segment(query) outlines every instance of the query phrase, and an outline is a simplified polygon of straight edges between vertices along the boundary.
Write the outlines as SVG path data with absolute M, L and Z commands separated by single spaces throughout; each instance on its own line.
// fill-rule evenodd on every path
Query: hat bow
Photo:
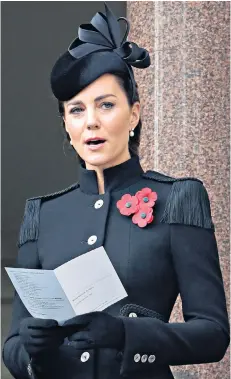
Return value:
M 89 24 L 81 24 L 78 30 L 78 36 L 70 45 L 68 49 L 69 52 L 74 58 L 79 59 L 93 52 L 111 50 L 120 56 L 127 64 L 137 68 L 145 68 L 150 66 L 150 57 L 148 52 L 146 49 L 139 47 L 135 42 L 126 41 L 130 28 L 129 22 L 125 17 L 116 18 L 106 3 L 105 4 L 105 15 L 101 12 L 97 12 Z M 121 39 L 121 34 L 119 21 L 123 19 L 126 23 L 126 30 L 123 37 Z

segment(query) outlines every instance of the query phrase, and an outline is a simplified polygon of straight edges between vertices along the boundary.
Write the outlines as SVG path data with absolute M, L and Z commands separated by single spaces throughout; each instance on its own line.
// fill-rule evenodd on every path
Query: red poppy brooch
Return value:
M 133 196 L 129 194 L 123 195 L 121 199 L 117 201 L 116 205 L 122 215 L 129 216 L 133 214 L 132 222 L 140 227 L 144 227 L 148 224 L 152 222 L 154 218 L 153 213 L 153 207 L 157 199 L 157 193 L 152 191 L 150 188 L 146 187 L 139 191 Z

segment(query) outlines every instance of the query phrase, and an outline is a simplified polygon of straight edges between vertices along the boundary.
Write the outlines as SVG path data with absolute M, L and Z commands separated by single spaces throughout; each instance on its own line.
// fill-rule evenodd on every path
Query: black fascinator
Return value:
M 78 36 L 70 45 L 67 51 L 58 59 L 53 68 L 51 74 L 51 86 L 54 96 L 61 101 L 65 101 L 70 99 L 92 82 L 105 73 L 121 72 L 130 75 L 134 95 L 135 83 L 134 74 L 131 66 L 142 69 L 150 66 L 150 57 L 147 50 L 138 46 L 136 43 L 127 41 L 130 25 L 128 20 L 124 17 L 116 18 L 105 2 L 105 14 L 100 12 L 96 13 L 89 24 L 81 24 L 78 31 Z M 126 22 L 126 31 L 122 38 L 119 23 L 120 19 Z

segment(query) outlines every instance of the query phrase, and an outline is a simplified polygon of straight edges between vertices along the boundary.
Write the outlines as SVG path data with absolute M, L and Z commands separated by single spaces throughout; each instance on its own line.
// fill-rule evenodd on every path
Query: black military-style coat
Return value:
M 222 359 L 229 344 L 229 327 L 225 296 L 213 221 L 211 215 L 208 193 L 202 182 L 196 178 L 173 178 L 155 171 L 143 172 L 138 155 L 121 164 L 104 170 L 105 194 L 99 194 L 96 173 L 81 166 L 79 174 L 79 182 L 64 190 L 53 194 L 27 200 L 20 235 L 18 261 L 19 267 L 53 269 L 78 256 L 103 245 L 128 294 L 126 298 L 109 307 L 105 311 L 115 316 L 123 315 L 125 330 L 125 345 L 122 351 L 108 348 L 90 349 L 75 349 L 65 341 L 55 356 L 47 356 L 47 362 L 40 374 L 33 372 L 33 367 L 18 335 L 20 321 L 29 314 L 16 293 L 14 301 L 12 323 L 9 334 L 4 344 L 3 357 L 5 364 L 15 378 L 21 379 L 33 377 L 39 378 L 72 379 L 118 379 L 124 377 L 135 379 L 169 379 L 173 377 L 169 366 L 215 362 Z M 134 195 L 144 187 L 156 192 L 158 197 L 153 208 L 154 220 L 143 228 L 132 222 L 131 216 L 123 216 L 115 204 L 125 194 Z M 179 292 L 181 296 L 184 319 L 184 323 L 170 323 L 168 320 Z

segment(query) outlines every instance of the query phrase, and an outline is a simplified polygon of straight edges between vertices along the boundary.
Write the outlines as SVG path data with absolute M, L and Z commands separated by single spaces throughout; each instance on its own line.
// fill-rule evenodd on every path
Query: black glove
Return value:
M 99 311 L 80 315 L 66 321 L 63 326 L 64 329 L 67 328 L 69 336 L 72 328 L 72 335 L 68 337 L 70 341 L 77 342 L 73 345 L 77 348 L 81 342 L 86 342 L 91 348 L 100 347 L 106 347 L 110 348 L 123 349 L 125 336 L 124 325 L 121 317 L 112 316 L 105 312 Z
M 46 356 L 48 352 L 53 351 L 59 347 L 63 342 L 65 337 L 63 327 L 59 326 L 57 321 L 52 319 L 42 319 L 38 318 L 28 317 L 21 321 L 19 333 L 21 341 L 29 355 L 33 358 L 38 358 Z

